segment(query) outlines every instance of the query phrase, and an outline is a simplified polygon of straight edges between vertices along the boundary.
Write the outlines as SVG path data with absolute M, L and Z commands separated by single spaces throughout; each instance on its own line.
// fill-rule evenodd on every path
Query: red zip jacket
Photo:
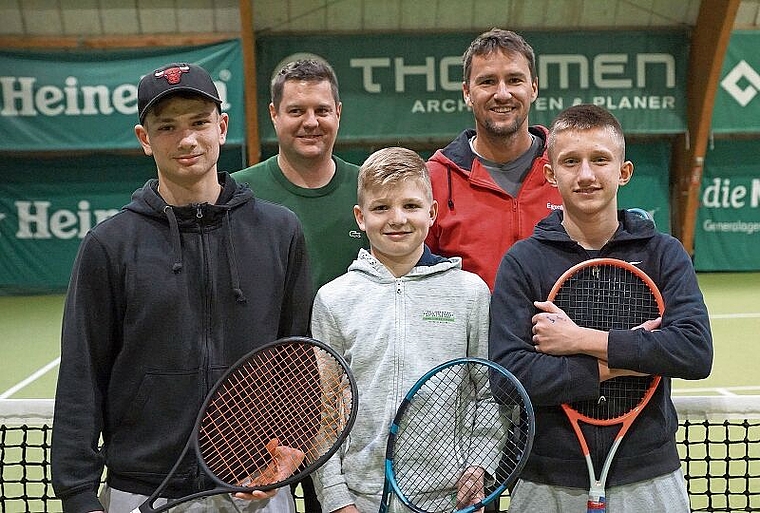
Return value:
M 548 131 L 544 127 L 536 125 L 529 128 L 530 132 L 544 141 L 542 154 L 534 160 L 516 198 L 510 195 L 499 187 L 471 150 L 469 140 L 476 134 L 473 129 L 465 130 L 447 146 L 433 155 L 427 163 L 431 178 L 434 198 L 440 203 L 438 216 L 427 237 L 426 242 L 433 253 L 445 256 L 461 256 L 463 269 L 478 274 L 488 285 L 492 292 L 498 267 L 504 254 L 515 241 L 531 236 L 536 224 L 553 210 L 561 208 L 561 198 L 557 189 L 549 184 L 544 177 L 543 166 L 548 161 L 545 150 Z

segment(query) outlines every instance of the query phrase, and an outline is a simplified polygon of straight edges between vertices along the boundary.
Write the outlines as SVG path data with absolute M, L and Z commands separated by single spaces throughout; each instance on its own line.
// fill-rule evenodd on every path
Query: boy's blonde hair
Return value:
M 396 185 L 407 180 L 413 180 L 421 186 L 425 193 L 426 199 L 433 201 L 432 188 L 429 174 L 425 162 L 415 151 L 401 147 L 388 147 L 376 151 L 367 158 L 360 168 L 358 176 L 357 198 L 359 205 L 363 204 L 365 192 Z

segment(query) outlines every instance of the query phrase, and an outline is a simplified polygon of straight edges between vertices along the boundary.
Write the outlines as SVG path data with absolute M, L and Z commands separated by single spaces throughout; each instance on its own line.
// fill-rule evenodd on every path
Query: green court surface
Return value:
M 760 395 L 760 379 L 757 372 L 760 361 L 760 346 L 757 342 L 760 329 L 760 273 L 700 273 L 698 277 L 709 310 L 714 343 L 714 361 L 712 373 L 707 379 L 698 381 L 677 380 L 673 385 L 676 394 L 682 395 L 744 394 Z
M 60 335 L 64 295 L 45 295 L 43 296 L 0 296 L 0 345 L 3 357 L 0 363 L 0 398 L 53 398 L 58 365 L 52 366 L 60 354 Z M 17 391 L 12 390 L 12 387 L 28 383 Z M 49 364 L 51 368 L 46 372 L 42 372 Z M 36 372 L 40 376 L 35 378 Z
M 756 342 L 760 330 L 760 273 L 700 273 L 699 279 L 711 317 L 715 350 L 715 360 L 712 375 L 705 380 L 695 381 L 677 380 L 674 384 L 675 393 L 679 395 L 760 394 L 760 380 L 757 376 L 757 366 L 760 361 L 760 345 Z M 44 296 L 0 296 L 0 319 L 2 358 L 0 365 L 0 393 L 3 398 L 53 398 L 57 371 L 56 360 L 60 353 L 60 330 L 64 295 Z

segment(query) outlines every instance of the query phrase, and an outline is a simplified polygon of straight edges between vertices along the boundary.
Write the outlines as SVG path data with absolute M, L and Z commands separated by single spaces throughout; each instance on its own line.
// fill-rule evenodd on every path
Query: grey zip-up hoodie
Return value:
M 346 358 L 356 378 L 359 390 L 359 413 L 349 438 L 339 452 L 314 475 L 315 489 L 325 512 L 360 501 L 378 510 L 382 496 L 384 476 L 383 466 L 388 430 L 397 408 L 406 393 L 422 375 L 437 365 L 458 357 L 487 357 L 490 292 L 484 281 L 476 275 L 462 270 L 460 258 L 440 259 L 422 257 L 430 265 L 418 264 L 407 275 L 396 278 L 366 250 L 362 250 L 345 274 L 320 288 L 315 299 L 312 315 L 312 335 L 333 347 Z

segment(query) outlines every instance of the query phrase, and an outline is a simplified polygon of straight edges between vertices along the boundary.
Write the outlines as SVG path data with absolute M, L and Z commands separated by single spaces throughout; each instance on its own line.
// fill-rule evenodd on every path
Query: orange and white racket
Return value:
M 664 302 L 658 288 L 648 275 L 633 265 L 621 260 L 610 258 L 598 258 L 585 261 L 570 268 L 559 278 L 550 292 L 548 299 L 561 309 L 579 326 L 606 331 L 630 329 L 661 316 L 664 311 Z M 624 436 L 652 397 L 661 380 L 660 376 L 624 376 L 604 381 L 600 385 L 598 399 L 562 404 L 563 408 L 577 436 L 588 467 L 590 487 L 587 511 L 598 513 L 606 511 L 605 487 L 611 464 Z M 600 474 L 597 478 L 587 442 L 580 426 L 581 422 L 596 426 L 621 426 L 606 457 Z

